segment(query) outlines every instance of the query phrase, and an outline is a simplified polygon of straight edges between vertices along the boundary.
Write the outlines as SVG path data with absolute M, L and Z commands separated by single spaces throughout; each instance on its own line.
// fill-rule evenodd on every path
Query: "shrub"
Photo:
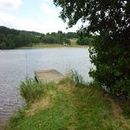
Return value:
M 122 38 L 116 37 L 119 38 L 117 42 L 117 39 L 113 40 L 112 38 L 112 40 L 107 36 L 105 36 L 102 38 L 99 36 L 94 44 L 93 43 L 94 48 L 91 48 L 90 51 L 90 56 L 92 63 L 96 66 L 96 70 L 94 70 L 90 71 L 90 74 L 95 80 L 100 82 L 102 86 L 106 86 L 112 94 L 120 96 L 130 96 L 130 73 L 129 75 L 130 69 L 129 65 L 130 61 L 130 47 L 129 40 Z

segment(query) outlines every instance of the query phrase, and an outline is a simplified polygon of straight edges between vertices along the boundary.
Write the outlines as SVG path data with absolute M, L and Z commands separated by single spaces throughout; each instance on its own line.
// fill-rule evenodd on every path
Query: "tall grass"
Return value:
M 36 100 L 40 98 L 44 93 L 44 90 L 46 86 L 47 88 L 48 84 L 45 84 L 39 83 L 32 79 L 27 79 L 23 82 L 21 82 L 20 89 L 20 93 L 22 97 L 26 100 L 27 104 L 31 103 Z
M 86 84 L 82 76 L 76 71 L 73 71 L 73 69 L 70 73 L 70 78 L 75 86 L 78 87 L 78 86 L 82 86 L 86 85 Z

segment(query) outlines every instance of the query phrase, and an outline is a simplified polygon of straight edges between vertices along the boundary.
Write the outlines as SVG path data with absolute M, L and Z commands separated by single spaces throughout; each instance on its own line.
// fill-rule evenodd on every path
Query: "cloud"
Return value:
M 15 16 L 12 15 L 8 13 L 2 12 L 0 12 L 0 25 L 5 26 L 13 27 L 12 26 L 15 19 L 16 19 Z
M 41 3 L 41 5 L 40 9 L 42 10 L 43 14 L 49 17 L 58 17 L 61 9 L 60 8 L 56 8 L 54 4 L 53 5 L 53 0 L 47 0 L 49 1 L 45 0 Z
M 54 21 L 46 20 L 48 21 L 42 20 L 38 21 L 36 20 L 26 19 L 28 18 L 24 19 L 26 18 L 23 18 L 19 19 L 15 19 L 13 25 L 15 25 L 15 28 L 25 30 L 34 31 L 43 32 L 41 33 L 54 32 L 60 30 L 64 30 L 65 26 L 63 25 L 62 21 L 52 20 Z
M 21 14 L 19 13 L 18 15 L 10 11 L 10 9 L 8 12 L 8 6 L 11 9 L 16 9 L 22 4 L 22 0 L 0 0 L 0 25 L 9 27 L 17 29 L 32 31 L 36 31 L 44 33 L 51 32 L 55 32 L 59 30 L 66 32 L 69 31 L 73 31 L 77 30 L 77 26 L 76 26 L 73 28 L 66 30 L 66 24 L 57 16 L 59 16 L 60 8 L 56 8 L 53 3 L 53 0 L 46 0 L 42 1 L 42 2 L 39 7 L 39 10 L 37 10 L 37 15 L 39 12 L 40 18 L 36 18 L 32 15 L 29 16 L 31 17 L 27 17 L 23 14 Z M 25 2 L 23 5 L 23 10 L 24 8 Z M 33 8 L 28 8 L 29 10 Z M 28 5 L 27 5 L 28 7 L 30 6 Z M 32 4 L 31 2 L 30 4 Z
M 0 10 L 4 10 L 15 9 L 19 8 L 22 3 L 22 0 L 0 0 Z
M 56 7 L 53 2 L 53 0 L 43 0 L 41 4 L 41 7 L 40 8 L 42 12 L 45 17 L 45 25 L 47 25 L 49 31 L 54 30 L 54 31 L 57 30 L 61 30 L 65 32 L 72 31 L 76 31 L 79 29 L 77 28 L 81 26 L 80 24 L 76 24 L 80 26 L 75 26 L 71 28 L 66 30 L 67 26 L 67 24 L 62 21 L 61 18 L 59 18 L 60 13 L 61 9 L 60 7 Z
M 63 25 L 62 21 L 53 20 L 53 21 L 46 19 L 48 20 L 40 20 L 40 21 L 36 19 L 34 21 L 34 19 L 32 20 L 28 18 L 23 18 L 21 17 L 19 18 L 9 13 L 1 12 L 0 13 L 0 26 L 5 26 L 18 29 L 32 31 L 36 31 L 44 33 L 50 32 L 54 32 L 60 30 L 64 30 L 65 26 Z

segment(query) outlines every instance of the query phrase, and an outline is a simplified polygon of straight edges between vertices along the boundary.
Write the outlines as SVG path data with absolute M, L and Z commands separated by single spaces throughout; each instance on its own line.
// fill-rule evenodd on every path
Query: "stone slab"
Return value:
M 35 78 L 38 82 L 45 83 L 52 82 L 56 82 L 56 83 L 63 79 L 64 78 L 66 77 L 61 73 L 54 69 L 50 69 L 48 70 L 39 70 L 34 72 L 35 76 Z

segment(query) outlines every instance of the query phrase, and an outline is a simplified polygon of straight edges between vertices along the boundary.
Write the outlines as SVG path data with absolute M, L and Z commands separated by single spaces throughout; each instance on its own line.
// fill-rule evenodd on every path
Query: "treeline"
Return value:
M 28 31 L 23 31 L 12 29 L 10 29 L 6 27 L 0 26 L 0 49 L 10 49 L 17 48 L 25 46 L 33 46 L 31 45 L 41 43 L 45 44 L 49 44 L 47 43 L 52 44 L 56 43 L 59 44 L 70 44 L 70 40 L 69 39 L 73 38 L 77 38 L 77 34 L 72 32 L 64 33 L 60 31 L 59 30 L 56 34 L 55 32 L 51 33 L 44 34 L 36 32 Z
M 90 45 L 91 46 L 93 44 L 96 37 L 97 36 L 79 36 L 77 40 L 77 44 L 80 45 Z
M 21 31 L 13 29 L 10 29 L 6 27 L 1 26 L 0 29 L 0 49 L 9 49 L 16 48 L 24 46 L 28 46 L 32 44 L 32 43 L 36 43 L 40 42 L 39 38 L 42 34 L 34 32 L 25 31 Z
M 45 35 L 43 34 L 40 40 L 41 40 L 42 43 L 47 43 L 54 44 L 52 43 L 63 44 L 70 44 L 70 40 L 68 39 L 77 38 L 77 34 L 72 32 L 64 33 L 62 31 L 58 31 L 56 34 L 56 32 L 48 33 Z

